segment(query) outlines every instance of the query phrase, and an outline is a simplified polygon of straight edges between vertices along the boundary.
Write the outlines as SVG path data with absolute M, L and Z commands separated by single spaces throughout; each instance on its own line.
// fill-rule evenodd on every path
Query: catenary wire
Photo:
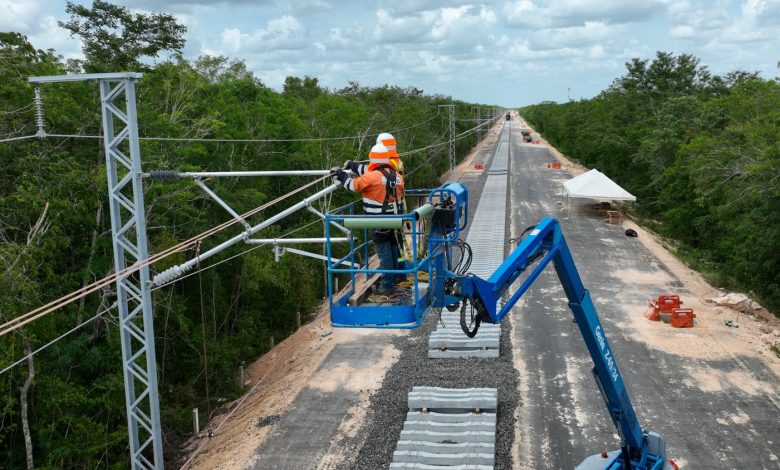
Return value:
M 123 270 L 55 300 L 0 325 L 0 337 L 5 335 L 41 317 L 91 293 L 115 281 L 118 277 L 132 274 L 145 267 L 176 252 L 182 251 L 229 226 L 236 223 L 239 219 L 231 219 L 197 236 L 176 245 L 146 259 L 139 261 Z M 249 217 L 276 203 L 328 178 L 326 175 L 305 185 L 277 198 L 242 215 L 242 219 Z M 485 122 L 456 136 L 455 140 L 463 138 L 469 133 L 486 124 Z M 443 145 L 448 142 L 442 142 L 408 152 L 403 155 Z M 423 163 L 408 173 L 410 175 L 437 155 L 435 154 Z
M 25 361 L 63 338 L 71 334 L 84 326 L 100 317 L 112 309 L 116 306 L 116 301 L 112 305 L 101 311 L 97 314 L 52 340 L 14 362 L 0 371 L 0 376 Z
M 254 250 L 270 244 L 270 242 L 255 245 L 234 255 L 181 276 L 169 282 L 153 288 L 150 290 L 154 291 L 170 285 L 174 283 L 199 273 L 213 268 L 220 264 L 224 263 L 233 259 L 244 255 Z M 281 239 L 293 234 L 310 226 L 321 222 L 321 219 L 317 219 L 303 226 L 297 228 L 282 235 L 276 238 Z
M 31 357 L 46 349 L 56 342 L 73 333 L 79 329 L 100 317 L 117 306 L 115 301 L 113 304 L 87 320 L 33 351 L 29 354 L 22 357 L 0 371 L 0 375 L 2 375 Z M 155 287 L 150 290 L 155 291 L 199 273 L 213 268 L 221 264 L 260 248 L 270 243 L 257 244 L 237 254 L 209 265 L 201 268 L 163 285 Z M 310 226 L 321 222 L 321 220 L 315 220 L 307 224 L 285 233 L 278 238 L 286 237 L 296 233 Z
M 176 137 L 161 137 L 147 136 L 139 137 L 139 140 L 154 141 L 172 141 L 195 142 L 235 142 L 239 143 L 266 142 L 310 142 L 351 140 L 378 136 L 379 132 L 371 134 L 357 135 L 350 136 L 334 137 L 290 138 L 280 138 L 258 139 L 251 138 L 245 139 L 221 138 L 198 138 Z M 69 138 L 102 139 L 103 136 L 96 135 L 47 133 L 46 137 Z M 435 119 L 438 114 L 428 119 L 404 128 L 388 131 L 391 133 L 401 133 L 406 131 L 423 125 Z
M 138 261 L 134 264 L 120 271 L 73 292 L 0 325 L 0 337 L 30 322 L 64 306 L 115 281 L 118 277 L 129 275 L 176 252 L 182 251 L 231 225 L 237 223 L 238 219 L 233 218 L 196 236 L 184 241 L 146 259 Z M 326 175 L 302 186 L 243 214 L 241 218 L 245 219 L 328 178 L 330 178 Z
M 0 139 L 0 143 L 2 143 L 18 141 L 35 138 L 39 136 L 36 135 L 29 135 L 25 136 L 21 136 L 9 138 Z

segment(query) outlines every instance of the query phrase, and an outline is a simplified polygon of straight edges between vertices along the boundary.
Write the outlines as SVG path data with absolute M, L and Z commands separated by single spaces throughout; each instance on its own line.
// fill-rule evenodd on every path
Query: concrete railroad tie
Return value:
M 472 248 L 473 258 L 470 272 L 486 280 L 504 260 L 506 216 L 507 211 L 506 204 L 508 181 L 509 143 L 509 126 L 505 124 L 489 168 L 485 185 L 478 203 L 477 209 L 466 240 Z M 477 337 L 470 339 L 462 332 L 459 322 L 459 313 L 442 312 L 442 321 L 431 335 L 429 340 L 428 357 L 434 359 L 475 357 L 490 358 L 499 357 L 500 327 L 486 324 L 481 326 Z
M 497 397 L 497 390 L 485 388 L 450 389 L 435 387 L 414 387 L 408 397 L 409 410 L 390 468 L 429 469 L 474 469 L 485 470 L 494 468 Z
M 499 357 L 500 331 L 500 325 L 483 323 L 477 335 L 473 338 L 467 338 L 460 327 L 459 312 L 442 312 L 440 320 L 436 330 L 431 333 L 429 341 L 428 357 L 437 359 L 467 357 L 479 357 L 488 358 Z

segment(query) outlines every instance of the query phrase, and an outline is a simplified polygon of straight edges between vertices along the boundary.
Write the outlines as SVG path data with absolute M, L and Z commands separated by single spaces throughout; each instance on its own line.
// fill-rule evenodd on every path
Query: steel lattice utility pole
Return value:
M 449 167 L 450 171 L 454 170 L 456 165 L 455 144 L 455 104 L 449 105 L 439 105 L 439 108 L 447 108 L 449 120 Z
M 481 127 L 480 127 L 482 123 L 480 117 L 480 107 L 472 107 L 472 113 L 475 109 L 476 111 L 476 121 L 477 133 L 476 131 L 477 137 L 477 143 L 478 145 L 481 141 L 481 135 L 482 131 Z
M 107 166 L 115 271 L 120 272 L 129 265 L 148 258 L 141 161 L 138 132 L 135 87 L 135 79 L 141 75 L 100 80 L 105 152 Z M 123 367 L 130 442 L 132 469 L 163 468 L 163 458 L 152 310 L 149 269 L 146 265 L 136 274 L 117 278 L 117 303 L 119 311 Z
M 129 266 L 148 258 L 146 226 L 136 104 L 135 82 L 143 76 L 139 73 L 101 73 L 38 77 L 32 77 L 28 80 L 34 84 L 65 82 L 97 81 L 100 87 L 104 148 L 106 161 L 115 273 L 122 272 Z M 130 462 L 132 470 L 163 469 L 163 456 L 151 295 L 148 265 L 134 273 L 121 275 L 116 279 L 116 289 L 130 448 Z

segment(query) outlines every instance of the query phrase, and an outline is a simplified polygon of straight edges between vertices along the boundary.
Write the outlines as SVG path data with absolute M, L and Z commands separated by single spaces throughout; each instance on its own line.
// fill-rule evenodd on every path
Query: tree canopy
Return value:
M 433 187 L 448 164 L 445 117 L 437 116 L 437 105 L 451 103 L 450 97 L 428 96 L 418 89 L 387 86 L 370 89 L 355 83 L 341 90 L 324 89 L 314 77 L 288 77 L 283 93 L 268 88 L 238 59 L 204 56 L 191 61 L 175 55 L 157 64 L 143 66 L 145 76 L 137 85 L 140 135 L 148 136 L 249 139 L 258 138 L 308 139 L 354 136 L 348 139 L 283 142 L 141 141 L 144 171 L 160 169 L 203 170 L 327 169 L 350 159 L 364 159 L 377 133 L 394 130 L 402 153 L 444 140 L 444 144 L 403 157 L 407 170 L 407 187 Z M 205 262 L 201 272 L 154 291 L 155 331 L 166 458 L 171 464 L 183 439 L 191 433 L 191 408 L 200 407 L 203 416 L 240 393 L 237 368 L 267 352 L 271 336 L 278 342 L 295 330 L 297 311 L 306 319 L 315 310 L 325 293 L 322 262 L 287 254 L 275 263 L 271 248 L 237 246 Z M 105 165 L 100 140 L 47 138 L 0 145 L 0 323 L 108 275 L 113 267 Z M 34 461 L 39 468 L 127 468 L 127 428 L 113 286 L 44 317 L 0 340 L 0 369 L 79 324 L 84 326 L 34 357 L 36 374 L 29 392 L 29 418 Z M 141 68 L 140 60 L 182 45 L 176 35 L 184 31 L 165 15 L 137 16 L 104 2 L 95 2 L 91 10 L 71 4 L 73 30 L 85 33 L 86 71 Z M 34 92 L 26 77 L 66 73 L 67 66 L 55 53 L 37 50 L 23 35 L 1 33 L 0 48 L 0 137 L 35 134 Z M 148 183 L 145 191 L 150 253 L 156 253 L 231 218 L 189 181 Z M 101 134 L 99 92 L 93 83 L 68 83 L 42 86 L 48 133 Z M 5 393 L 0 394 L 0 468 L 24 468 L 25 457 L 19 392 L 29 375 L 24 363 L 0 376 Z M 240 213 L 252 209 L 311 180 L 304 178 L 245 179 L 227 178 L 206 183 Z M 322 222 L 304 210 L 273 225 L 261 236 L 322 236 Z M 344 190 L 318 208 L 324 211 L 355 199 Z M 152 40 L 146 33 L 135 37 L 140 24 L 173 32 Z M 192 253 L 179 253 L 151 267 L 155 273 L 181 261 Z M 457 141 L 460 156 L 475 144 L 474 134 Z M 239 232 L 227 230 L 201 246 L 206 249 Z M 254 223 L 296 201 L 286 201 L 254 217 Z M 473 104 L 456 101 L 457 114 L 467 116 Z M 459 134 L 474 124 L 466 121 L 456 123 Z
M 102 0 L 94 0 L 91 8 L 69 1 L 65 9 L 69 16 L 68 21 L 58 21 L 59 26 L 69 31 L 71 35 L 80 39 L 83 45 L 83 52 L 86 57 L 84 67 L 87 72 L 113 72 L 143 69 L 142 58 L 157 58 L 163 51 L 180 52 L 186 43 L 183 37 L 187 30 L 185 26 L 178 24 L 172 15 L 163 13 L 131 13 L 127 7 L 112 4 Z
M 735 71 L 722 76 L 713 75 L 693 55 L 658 52 L 653 60 L 634 59 L 626 64 L 627 72 L 595 98 L 560 104 L 544 103 L 524 108 L 523 115 L 562 151 L 589 166 L 599 168 L 638 197 L 637 212 L 647 223 L 678 244 L 681 257 L 709 277 L 717 286 L 751 292 L 775 313 L 780 313 L 780 140 L 780 82 L 760 78 L 756 72 Z

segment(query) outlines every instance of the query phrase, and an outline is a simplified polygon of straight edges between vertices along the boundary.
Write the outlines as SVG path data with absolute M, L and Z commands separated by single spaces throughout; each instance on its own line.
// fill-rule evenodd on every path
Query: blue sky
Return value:
M 766 78 L 777 77 L 780 58 L 780 0 L 712 1 L 682 0 L 619 1 L 615 0 L 514 0 L 510 1 L 428 0 L 224 0 L 116 0 L 135 11 L 163 11 L 173 14 L 188 27 L 185 55 L 191 59 L 202 54 L 223 55 L 244 60 L 259 79 L 277 89 L 288 75 L 316 75 L 324 86 L 339 88 L 354 80 L 364 85 L 413 85 L 429 93 L 438 93 L 469 101 L 513 107 L 547 100 L 562 101 L 594 96 L 624 72 L 624 63 L 633 57 L 651 58 L 657 50 L 695 54 L 716 74 L 738 69 L 761 72 Z M 80 45 L 55 23 L 66 16 L 64 0 L 0 0 L 0 31 L 18 31 L 26 34 L 37 48 L 53 48 L 67 57 L 79 57 Z

